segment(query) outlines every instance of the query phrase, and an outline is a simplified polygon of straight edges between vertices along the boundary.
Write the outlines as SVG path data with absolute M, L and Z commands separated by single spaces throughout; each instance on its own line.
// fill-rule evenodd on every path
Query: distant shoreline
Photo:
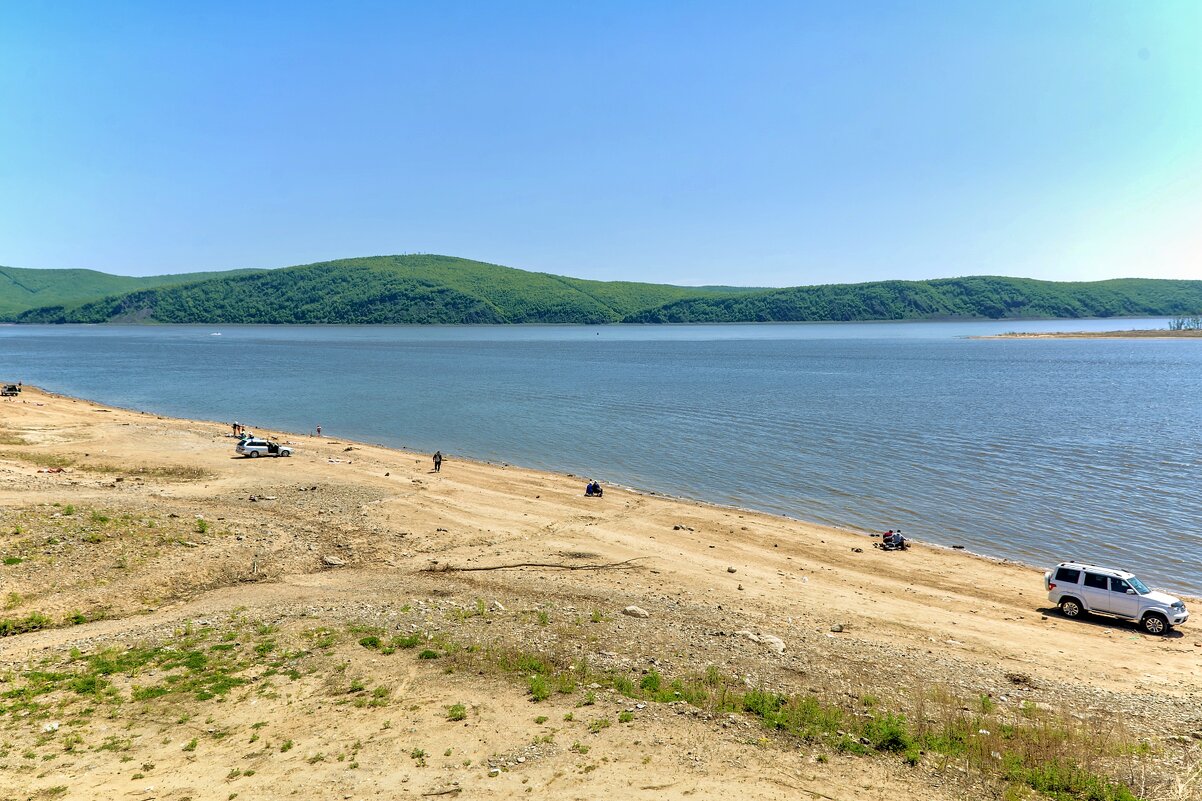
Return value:
M 1095 339 L 1102 338 L 1159 339 L 1202 338 L 1202 330 L 1191 329 L 1185 330 L 1151 329 L 1153 330 L 1136 330 L 1093 332 L 1048 332 L 1044 333 L 1028 332 L 1009 332 L 1000 334 L 967 337 L 971 339 Z

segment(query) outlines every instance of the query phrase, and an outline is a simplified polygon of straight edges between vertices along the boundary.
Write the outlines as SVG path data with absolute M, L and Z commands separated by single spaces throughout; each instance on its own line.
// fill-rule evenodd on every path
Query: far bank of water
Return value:
M 867 530 L 897 527 L 920 539 L 1044 566 L 1070 557 L 1129 567 L 1151 581 L 1194 594 L 1202 594 L 1202 562 L 1196 557 L 1201 513 L 1202 344 L 1195 340 L 972 340 L 965 337 L 1006 332 L 1164 328 L 1165 320 L 676 326 L 373 327 L 0 326 L 0 380 L 20 380 L 98 401 L 182 416 L 312 431 L 319 423 L 326 434 L 566 472 L 657 491 Z

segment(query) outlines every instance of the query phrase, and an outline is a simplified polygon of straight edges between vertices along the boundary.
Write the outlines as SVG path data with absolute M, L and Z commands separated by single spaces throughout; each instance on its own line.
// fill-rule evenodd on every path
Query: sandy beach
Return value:
M 1194 329 L 1171 330 L 1163 329 L 1133 329 L 1135 330 L 1059 332 L 1009 332 L 996 335 L 969 337 L 975 339 L 1121 339 L 1181 339 L 1202 338 L 1202 330 Z
M 104 406 L 27 387 L 18 398 L 0 401 L 0 619 L 34 622 L 0 641 L 0 798 L 110 798 L 207 799 L 464 797 L 945 799 L 1041 797 L 986 764 L 913 746 L 909 759 L 872 741 L 853 748 L 763 725 L 763 715 L 722 707 L 715 698 L 755 690 L 820 701 L 858 722 L 898 713 L 931 731 L 964 720 L 989 743 L 1008 727 L 1060 727 L 1079 740 L 1089 770 L 1125 783 L 1142 798 L 1198 798 L 1202 781 L 1202 621 L 1157 638 L 1116 620 L 1067 621 L 1048 607 L 1040 570 L 919 544 L 904 552 L 879 552 L 868 536 L 788 519 L 608 487 L 602 499 L 582 497 L 586 478 L 448 458 L 436 474 L 428 456 L 325 436 L 252 429 L 296 447 L 293 458 L 237 458 L 229 423 L 181 420 Z M 72 685 L 89 655 L 135 653 L 157 647 L 92 684 Z M 177 690 L 204 670 L 237 657 L 221 682 Z M 69 674 L 37 685 L 30 671 Z M 196 652 L 196 665 L 167 655 Z M 539 699 L 544 674 L 552 689 Z

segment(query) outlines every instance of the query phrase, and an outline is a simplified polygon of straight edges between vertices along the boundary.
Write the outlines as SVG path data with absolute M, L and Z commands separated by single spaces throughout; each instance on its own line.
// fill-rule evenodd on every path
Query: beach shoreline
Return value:
M 1178 330 L 1156 329 L 1130 330 L 1095 332 L 1010 332 L 992 335 L 970 336 L 966 339 L 985 340 L 1010 339 L 1147 339 L 1162 340 L 1202 338 L 1202 330 L 1192 329 Z
M 605 486 L 635 495 L 688 504 L 696 504 L 728 512 L 764 515 L 798 523 L 805 526 L 825 529 L 873 541 L 879 539 L 881 533 L 846 524 L 820 522 L 754 507 L 720 503 L 705 498 L 648 489 L 609 481 Z M 1035 563 L 998 554 L 985 553 L 963 546 L 950 545 L 905 535 L 908 543 L 1002 565 L 1013 565 L 1040 574 L 1048 568 Z M 161 420 L 171 420 L 196 425 L 211 425 L 219 429 L 229 427 L 232 423 L 198 418 L 179 418 L 161 414 L 153 410 L 111 404 L 104 401 L 59 392 L 32 385 L 27 387 L 66 401 L 90 403 L 98 407 L 151 416 Z M 505 469 L 512 467 L 581 482 L 587 480 L 583 475 L 528 467 L 507 462 L 471 457 L 455 457 L 461 461 L 467 461 L 481 466 Z M 358 447 L 379 448 L 412 457 L 427 457 L 425 453 L 403 446 L 386 445 L 340 436 L 327 435 L 323 438 L 329 442 Z M 312 438 L 312 433 L 260 427 L 261 431 L 278 432 L 279 437 Z M 1202 604 L 1202 596 L 1186 595 L 1180 596 Z
M 348 779 L 338 760 L 306 762 L 361 741 L 376 760 L 357 759 L 372 789 L 439 791 L 447 787 L 562 796 L 609 794 L 638 798 L 729 797 L 780 798 L 774 775 L 834 798 L 1000 797 L 1003 786 L 968 787 L 931 759 L 916 766 L 762 739 L 740 717 L 654 702 L 640 706 L 605 686 L 568 688 L 533 706 L 526 677 L 511 682 L 479 666 L 447 673 L 439 665 L 504 647 L 631 677 L 725 676 L 734 686 L 814 697 L 864 712 L 862 698 L 920 720 L 935 697 L 1017 720 L 1037 709 L 1067 721 L 1084 709 L 1109 731 L 1132 727 L 1159 743 L 1202 729 L 1202 639 L 1193 623 L 1161 639 L 1120 621 L 1066 621 L 1048 606 L 1039 569 L 919 542 L 903 553 L 875 550 L 864 533 L 608 485 L 602 499 L 583 497 L 584 478 L 449 457 L 436 473 L 427 454 L 308 434 L 277 432 L 297 444 L 292 458 L 236 458 L 229 423 L 163 417 L 29 388 L 0 404 L 0 546 L 8 621 L 37 621 L 34 629 L 0 638 L 0 670 L 20 671 L 79 652 L 146 647 L 199 631 L 230 639 L 247 656 L 290 645 L 296 679 L 267 678 L 230 691 L 228 705 L 192 698 L 144 717 L 129 704 L 112 713 L 135 733 L 128 766 L 107 749 L 93 748 L 56 767 L 70 781 L 67 799 L 113 795 L 144 762 L 175 792 L 225 779 L 260 721 L 275 749 L 255 755 L 243 792 L 258 799 L 319 794 Z M 18 752 L 37 745 L 53 718 L 0 718 Z M 384 656 L 374 642 L 420 634 L 437 660 L 415 660 L 413 651 Z M 203 726 L 163 734 L 152 721 L 189 717 L 238 736 L 217 742 Z M 378 705 L 354 706 L 344 686 L 381 686 Z M 20 773 L 20 787 L 47 788 L 57 779 Z M 340 723 L 318 733 L 305 724 L 312 714 Z M 465 723 L 448 722 L 445 710 L 459 703 L 468 711 Z M 100 746 L 104 734 L 84 724 L 85 741 Z M 425 751 L 429 767 L 415 765 L 414 749 Z M 193 736 L 201 740 L 200 751 L 181 750 Z M 299 743 L 295 754 L 277 748 L 283 740 Z M 603 715 L 619 724 L 590 730 Z

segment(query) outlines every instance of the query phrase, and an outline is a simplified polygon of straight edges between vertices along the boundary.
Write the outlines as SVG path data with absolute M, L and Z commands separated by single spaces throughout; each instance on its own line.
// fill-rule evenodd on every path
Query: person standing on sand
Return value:
M 320 425 L 316 425 L 316 433 L 317 437 L 321 437 L 322 428 Z
M 436 451 L 433 456 L 433 460 L 434 472 L 440 472 L 443 457 L 440 451 Z

